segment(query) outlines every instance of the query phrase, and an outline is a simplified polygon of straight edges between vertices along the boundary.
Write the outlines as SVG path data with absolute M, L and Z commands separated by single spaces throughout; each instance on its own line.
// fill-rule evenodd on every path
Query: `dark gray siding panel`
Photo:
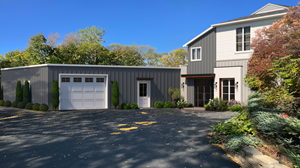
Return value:
M 119 90 L 120 94 L 119 101 L 119 108 L 122 103 L 137 103 L 137 82 L 136 78 L 154 78 L 151 82 L 151 93 L 150 106 L 153 107 L 154 102 L 159 101 L 165 102 L 166 101 L 172 101 L 168 93 L 168 87 L 179 88 L 180 86 L 180 69 L 165 69 L 131 68 L 126 68 L 104 67 L 71 67 L 49 66 L 49 81 L 48 88 L 49 86 L 48 97 L 48 101 L 49 107 L 52 111 L 53 108 L 51 104 L 51 92 L 54 79 L 58 81 L 59 73 L 66 73 L 75 74 L 73 73 L 82 74 L 108 74 L 108 98 L 109 108 L 113 108 L 111 95 L 112 93 L 112 86 L 111 81 L 117 80 L 119 85 Z
M 213 74 L 214 72 L 214 68 L 216 64 L 216 29 L 214 28 L 196 40 L 188 46 L 188 64 L 187 73 L 190 74 Z M 191 57 L 190 53 L 192 47 L 201 47 L 202 49 L 202 56 L 201 61 L 191 61 Z
M 194 106 L 194 79 L 191 79 L 187 78 L 187 93 L 188 103 L 192 103 Z
M 25 79 L 30 81 L 31 101 L 31 102 L 36 103 L 44 103 L 48 104 L 48 96 L 44 96 L 48 94 L 48 68 L 46 67 L 37 67 L 35 68 L 18 69 L 10 70 L 4 70 L 0 73 L 2 73 L 2 77 L 3 95 L 3 100 L 10 100 L 11 102 L 15 101 L 15 93 L 16 89 L 17 81 L 20 80 L 22 84 L 22 89 L 24 86 Z

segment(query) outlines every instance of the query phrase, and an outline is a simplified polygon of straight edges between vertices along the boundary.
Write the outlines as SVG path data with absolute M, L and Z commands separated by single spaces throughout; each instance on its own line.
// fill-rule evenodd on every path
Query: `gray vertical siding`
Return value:
M 246 76 L 247 72 L 247 67 L 248 59 L 241 59 L 237 60 L 233 60 L 217 61 L 216 63 L 216 67 L 220 67 L 235 66 L 242 66 L 242 79 L 244 79 Z M 242 91 L 242 99 L 241 101 L 246 103 L 247 105 L 248 101 L 248 95 L 252 93 L 252 92 L 245 82 L 243 80 Z
M 192 103 L 194 106 L 194 93 L 195 95 L 194 90 L 194 80 L 196 79 L 188 78 L 187 79 L 187 96 L 188 100 L 187 98 L 188 103 Z
M 48 96 L 44 96 L 48 94 L 48 68 L 46 67 L 33 67 L 35 68 L 18 69 L 6 70 L 2 70 L 2 75 L 1 79 L 3 88 L 3 100 L 8 100 L 12 102 L 15 101 L 15 93 L 16 89 L 17 81 L 20 80 L 22 85 L 22 89 L 24 87 L 24 83 L 25 79 L 30 81 L 31 101 L 31 102 L 36 103 L 44 103 L 48 104 Z
M 203 35 L 188 46 L 188 64 L 187 73 L 190 74 L 213 74 L 216 60 L 216 30 L 215 28 Z M 191 48 L 194 47 L 201 47 L 202 49 L 202 56 L 201 61 L 191 61 L 191 55 L 190 57 Z
M 172 101 L 168 93 L 168 87 L 179 88 L 180 86 L 180 69 L 174 69 L 140 68 L 126 68 L 104 67 L 68 67 L 54 66 L 50 66 L 48 71 L 49 75 L 49 81 L 48 85 L 49 89 L 48 94 L 48 101 L 49 107 L 52 111 L 53 108 L 51 104 L 51 93 L 53 82 L 54 80 L 58 80 L 59 77 L 59 73 L 65 73 L 76 74 L 74 73 L 83 74 L 108 74 L 108 100 L 109 108 L 113 108 L 111 95 L 112 93 L 112 86 L 111 81 L 117 80 L 119 85 L 119 90 L 120 94 L 119 101 L 119 108 L 122 103 L 137 103 L 137 82 L 136 78 L 154 78 L 151 81 L 151 93 L 150 106 L 153 107 L 154 102 L 159 101 L 165 102 L 166 101 Z

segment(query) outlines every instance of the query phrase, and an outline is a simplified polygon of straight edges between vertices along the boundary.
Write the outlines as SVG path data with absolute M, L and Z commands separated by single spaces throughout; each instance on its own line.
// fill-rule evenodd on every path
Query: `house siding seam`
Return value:
M 189 45 L 188 48 L 188 61 L 187 74 L 211 74 L 215 71 L 214 70 L 216 59 L 216 30 L 215 28 L 200 37 Z M 191 48 L 193 47 L 201 47 L 202 49 L 201 61 L 191 61 Z

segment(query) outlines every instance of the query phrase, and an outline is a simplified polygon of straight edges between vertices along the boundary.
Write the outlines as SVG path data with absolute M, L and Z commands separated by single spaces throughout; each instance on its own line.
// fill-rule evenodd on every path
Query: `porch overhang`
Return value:
M 215 74 L 189 74 L 185 75 L 181 75 L 182 78 L 204 78 L 215 77 Z

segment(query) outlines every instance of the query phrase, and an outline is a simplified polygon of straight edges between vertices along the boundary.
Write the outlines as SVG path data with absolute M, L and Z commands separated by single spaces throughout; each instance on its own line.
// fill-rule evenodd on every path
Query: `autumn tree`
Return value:
M 290 73 L 299 73 L 300 63 L 297 58 L 299 58 L 300 50 L 300 6 L 299 8 L 300 2 L 296 7 L 290 7 L 285 15 L 281 19 L 276 21 L 269 27 L 264 27 L 256 31 L 256 36 L 252 40 L 251 47 L 254 51 L 251 57 L 248 62 L 248 69 L 247 74 L 245 80 L 249 85 L 252 90 L 261 90 L 261 89 L 274 87 L 276 84 L 276 80 L 280 79 L 278 76 L 273 74 L 277 71 L 273 67 L 274 61 L 278 60 L 283 57 L 292 56 L 288 58 L 292 60 L 298 66 L 293 69 L 292 68 Z
M 182 48 L 178 48 L 180 49 L 176 49 L 170 52 L 169 53 L 169 54 L 162 56 L 159 60 L 161 64 L 161 66 L 168 67 L 178 67 L 183 64 L 183 60 L 184 60 L 184 64 L 188 63 L 187 62 L 187 57 L 188 53 L 186 49 Z
M 48 44 L 53 48 L 57 47 L 56 46 L 57 40 L 61 39 L 60 38 L 60 34 L 57 32 L 55 33 L 50 33 L 47 40 Z

